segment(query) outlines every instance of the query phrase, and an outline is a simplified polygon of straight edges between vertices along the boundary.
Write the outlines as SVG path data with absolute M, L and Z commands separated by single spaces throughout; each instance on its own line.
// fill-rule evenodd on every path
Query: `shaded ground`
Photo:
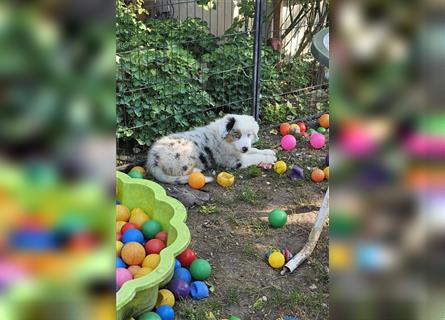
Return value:
M 212 278 L 208 281 L 215 289 L 210 298 L 203 301 L 187 300 L 176 305 L 177 319 L 197 320 L 212 319 L 210 312 L 217 319 L 227 318 L 233 314 L 244 320 L 251 319 L 277 319 L 286 315 L 293 315 L 302 320 L 328 319 L 328 236 L 326 227 L 311 258 L 290 275 L 282 276 L 265 262 L 264 253 L 271 247 L 285 247 L 295 254 L 302 248 L 306 241 L 328 185 L 326 181 L 317 184 L 310 181 L 310 169 L 314 167 L 324 168 L 325 148 L 319 151 L 311 149 L 307 140 L 301 137 L 296 149 L 290 152 L 278 152 L 278 158 L 285 161 L 289 166 L 297 164 L 305 170 L 305 180 L 294 182 L 285 175 L 280 176 L 272 171 L 263 171 L 256 177 L 249 175 L 247 170 L 230 171 L 236 175 L 235 185 L 227 190 L 214 183 L 205 186 L 203 190 L 210 192 L 210 201 L 202 206 L 190 208 L 188 212 L 188 223 L 192 236 L 191 247 L 203 258 L 208 259 L 213 268 Z M 274 207 L 286 210 L 289 216 L 287 225 L 281 229 L 270 229 L 267 223 L 267 215 Z M 259 148 L 271 148 L 278 150 L 280 137 L 263 131 Z

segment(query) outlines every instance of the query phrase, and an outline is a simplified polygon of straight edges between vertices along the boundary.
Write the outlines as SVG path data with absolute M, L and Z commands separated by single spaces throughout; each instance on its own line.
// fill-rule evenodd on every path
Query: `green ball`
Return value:
M 143 174 L 136 170 L 133 170 L 129 172 L 128 175 L 133 178 L 140 179 L 144 178 L 143 177 Z
M 269 213 L 268 220 L 270 225 L 275 228 L 280 228 L 284 226 L 286 224 L 287 220 L 287 214 L 285 211 L 277 209 L 275 209 Z
M 162 320 L 162 319 L 157 313 L 153 312 L 148 312 L 144 313 L 137 318 L 137 320 Z
M 230 316 L 229 320 L 241 320 L 241 318 L 234 316 Z
M 207 261 L 203 259 L 196 259 L 191 265 L 189 270 L 193 278 L 197 280 L 205 280 L 210 276 L 211 272 L 211 267 L 208 261 Z
M 311 134 L 315 132 L 315 131 L 317 131 L 312 128 L 311 127 L 308 131 L 310 135 Z
M 156 235 L 158 233 L 161 231 L 161 226 L 157 221 L 153 220 L 149 220 L 145 222 L 144 222 L 142 226 L 141 230 L 143 234 L 146 239 L 153 239 Z
M 320 128 L 317 128 L 317 131 L 320 133 L 325 133 L 326 132 L 326 128 L 322 127 L 318 127 Z

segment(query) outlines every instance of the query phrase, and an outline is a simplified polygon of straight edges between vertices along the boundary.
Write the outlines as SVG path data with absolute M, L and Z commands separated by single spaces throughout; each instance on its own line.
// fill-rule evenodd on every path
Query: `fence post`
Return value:
M 261 68 L 261 47 L 262 37 L 261 33 L 262 29 L 262 18 L 263 0 L 256 0 L 255 3 L 254 29 L 254 35 L 253 58 L 253 66 L 252 89 L 252 115 L 257 121 L 259 117 L 260 97 L 260 90 Z

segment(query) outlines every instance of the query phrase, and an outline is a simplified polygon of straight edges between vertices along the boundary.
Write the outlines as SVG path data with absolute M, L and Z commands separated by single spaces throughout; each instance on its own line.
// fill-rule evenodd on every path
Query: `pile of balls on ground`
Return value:
M 188 296 L 195 300 L 206 299 L 209 295 L 209 290 L 207 285 L 204 281 L 210 277 L 211 271 L 211 266 L 206 260 L 197 258 L 196 254 L 192 249 L 188 248 L 179 255 L 175 261 L 175 267 L 173 277 L 166 287 L 159 291 L 158 298 L 155 309 L 152 311 L 144 313 L 137 318 L 137 320 L 173 320 L 175 317 L 174 306 L 176 301 L 186 299 Z

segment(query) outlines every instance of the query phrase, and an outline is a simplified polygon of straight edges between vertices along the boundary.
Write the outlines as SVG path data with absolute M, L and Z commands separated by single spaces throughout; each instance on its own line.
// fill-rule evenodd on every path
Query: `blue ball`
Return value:
M 127 266 L 120 257 L 116 257 L 116 268 L 127 268 Z
M 192 282 L 191 281 L 191 273 L 186 268 L 180 267 L 182 268 L 175 269 L 173 279 L 180 279 L 185 281 L 188 283 Z
M 145 240 L 143 235 L 142 232 L 136 229 L 128 229 L 122 236 L 121 241 L 125 244 L 131 242 L 137 242 L 141 244 L 144 244 Z
M 206 284 L 202 281 L 196 281 L 191 284 L 190 296 L 191 294 L 192 299 L 197 300 L 205 299 L 205 298 L 209 297 L 209 290 Z
M 117 205 L 121 204 L 122 203 L 118 200 L 116 200 L 115 203 Z
M 177 259 L 175 259 L 175 267 L 174 268 L 175 270 L 182 267 L 181 262 Z
M 161 305 L 156 309 L 156 313 L 160 316 L 162 320 L 174 320 L 175 316 L 175 315 L 174 311 L 172 307 L 168 305 Z

